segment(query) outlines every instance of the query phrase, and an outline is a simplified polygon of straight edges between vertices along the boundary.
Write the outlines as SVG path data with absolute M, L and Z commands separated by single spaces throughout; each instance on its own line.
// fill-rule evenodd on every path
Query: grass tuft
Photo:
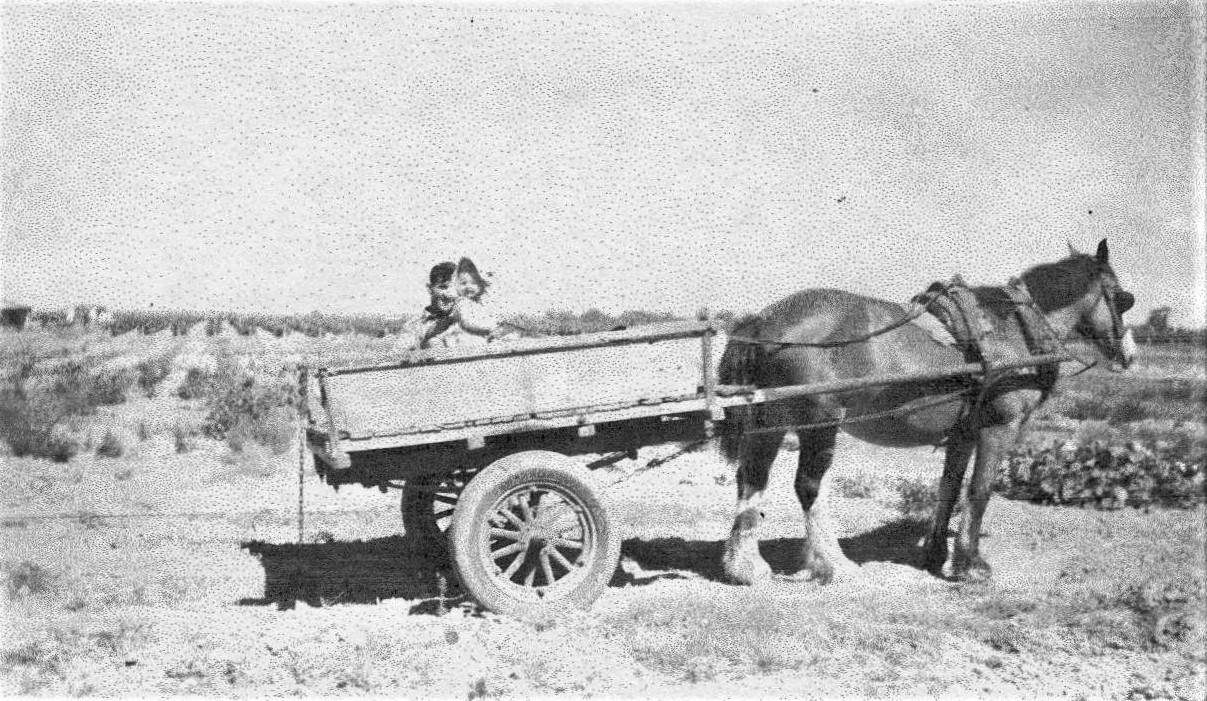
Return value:
M 125 446 L 123 440 L 119 434 L 109 427 L 96 450 L 96 454 L 101 457 L 112 458 L 117 458 L 122 456 L 125 452 Z
M 40 594 L 50 591 L 57 581 L 57 577 L 46 568 L 38 564 L 27 560 L 16 563 L 6 563 L 3 568 L 6 582 L 6 590 L 10 599 L 16 599 L 23 596 Z

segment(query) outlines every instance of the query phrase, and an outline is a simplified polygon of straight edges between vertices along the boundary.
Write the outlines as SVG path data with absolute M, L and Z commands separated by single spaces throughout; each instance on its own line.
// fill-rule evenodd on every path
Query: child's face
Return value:
M 433 302 L 442 307 L 449 307 L 455 300 L 458 294 L 453 288 L 452 280 L 445 280 L 440 282 L 428 285 L 429 291 Z
M 457 276 L 457 288 L 459 295 L 474 300 L 478 299 L 481 295 L 483 290 L 475 278 L 475 277 L 469 274 L 463 273 Z

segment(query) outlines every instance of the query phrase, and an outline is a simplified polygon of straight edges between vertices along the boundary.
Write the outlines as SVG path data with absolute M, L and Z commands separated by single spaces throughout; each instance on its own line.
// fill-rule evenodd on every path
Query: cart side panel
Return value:
M 471 420 L 521 415 L 693 394 L 698 391 L 702 378 L 700 338 L 686 338 L 611 347 L 585 348 L 516 356 L 486 357 L 450 365 L 412 366 L 330 376 L 326 378 L 327 406 L 338 429 L 354 437 L 390 434 L 416 428 L 455 424 Z

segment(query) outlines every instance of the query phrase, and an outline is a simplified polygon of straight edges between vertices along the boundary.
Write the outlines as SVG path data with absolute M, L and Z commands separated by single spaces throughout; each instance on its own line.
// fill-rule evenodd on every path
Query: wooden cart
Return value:
M 587 606 L 601 593 L 616 569 L 621 539 L 591 485 L 588 465 L 569 456 L 592 454 L 630 455 L 643 446 L 708 439 L 728 407 L 880 385 L 983 373 L 983 364 L 967 364 L 944 371 L 886 377 L 872 376 L 815 384 L 763 389 L 718 386 L 714 373 L 722 350 L 715 324 L 705 321 L 666 324 L 580 336 L 522 340 L 472 349 L 413 352 L 396 365 L 326 369 L 302 377 L 308 412 L 307 442 L 320 477 L 332 486 L 352 483 L 382 488 L 401 487 L 403 524 L 408 535 L 448 549 L 463 587 L 482 605 L 498 612 L 517 613 L 563 605 Z M 1063 356 L 1036 356 L 1024 361 L 995 366 L 995 371 L 1068 359 Z
M 352 483 L 383 488 L 401 487 L 404 528 L 410 537 L 422 538 L 440 548 L 446 539 L 454 567 L 466 591 L 485 607 L 508 614 L 559 605 L 588 605 L 602 592 L 617 566 L 621 539 L 591 485 L 588 467 L 570 456 L 589 454 L 635 455 L 642 446 L 707 438 L 728 405 L 752 400 L 750 394 L 719 396 L 713 374 L 720 352 L 711 322 L 684 322 L 578 336 L 522 340 L 477 348 L 413 352 L 393 366 L 333 368 L 302 374 L 308 410 L 307 442 L 320 477 L 333 486 Z

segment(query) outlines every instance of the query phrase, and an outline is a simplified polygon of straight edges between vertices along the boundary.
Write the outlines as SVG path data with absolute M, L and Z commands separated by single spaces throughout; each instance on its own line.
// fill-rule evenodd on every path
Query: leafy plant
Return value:
M 996 488 L 1008 496 L 1042 503 L 1092 505 L 1101 508 L 1118 508 L 1125 505 L 1139 507 L 1154 505 L 1188 506 L 1204 498 L 1204 466 L 1202 461 L 1189 461 L 1162 446 L 1153 446 L 1132 442 L 1124 446 L 1111 446 L 1098 440 L 1087 444 L 1066 443 L 1026 448 L 1011 455 L 999 475 Z

